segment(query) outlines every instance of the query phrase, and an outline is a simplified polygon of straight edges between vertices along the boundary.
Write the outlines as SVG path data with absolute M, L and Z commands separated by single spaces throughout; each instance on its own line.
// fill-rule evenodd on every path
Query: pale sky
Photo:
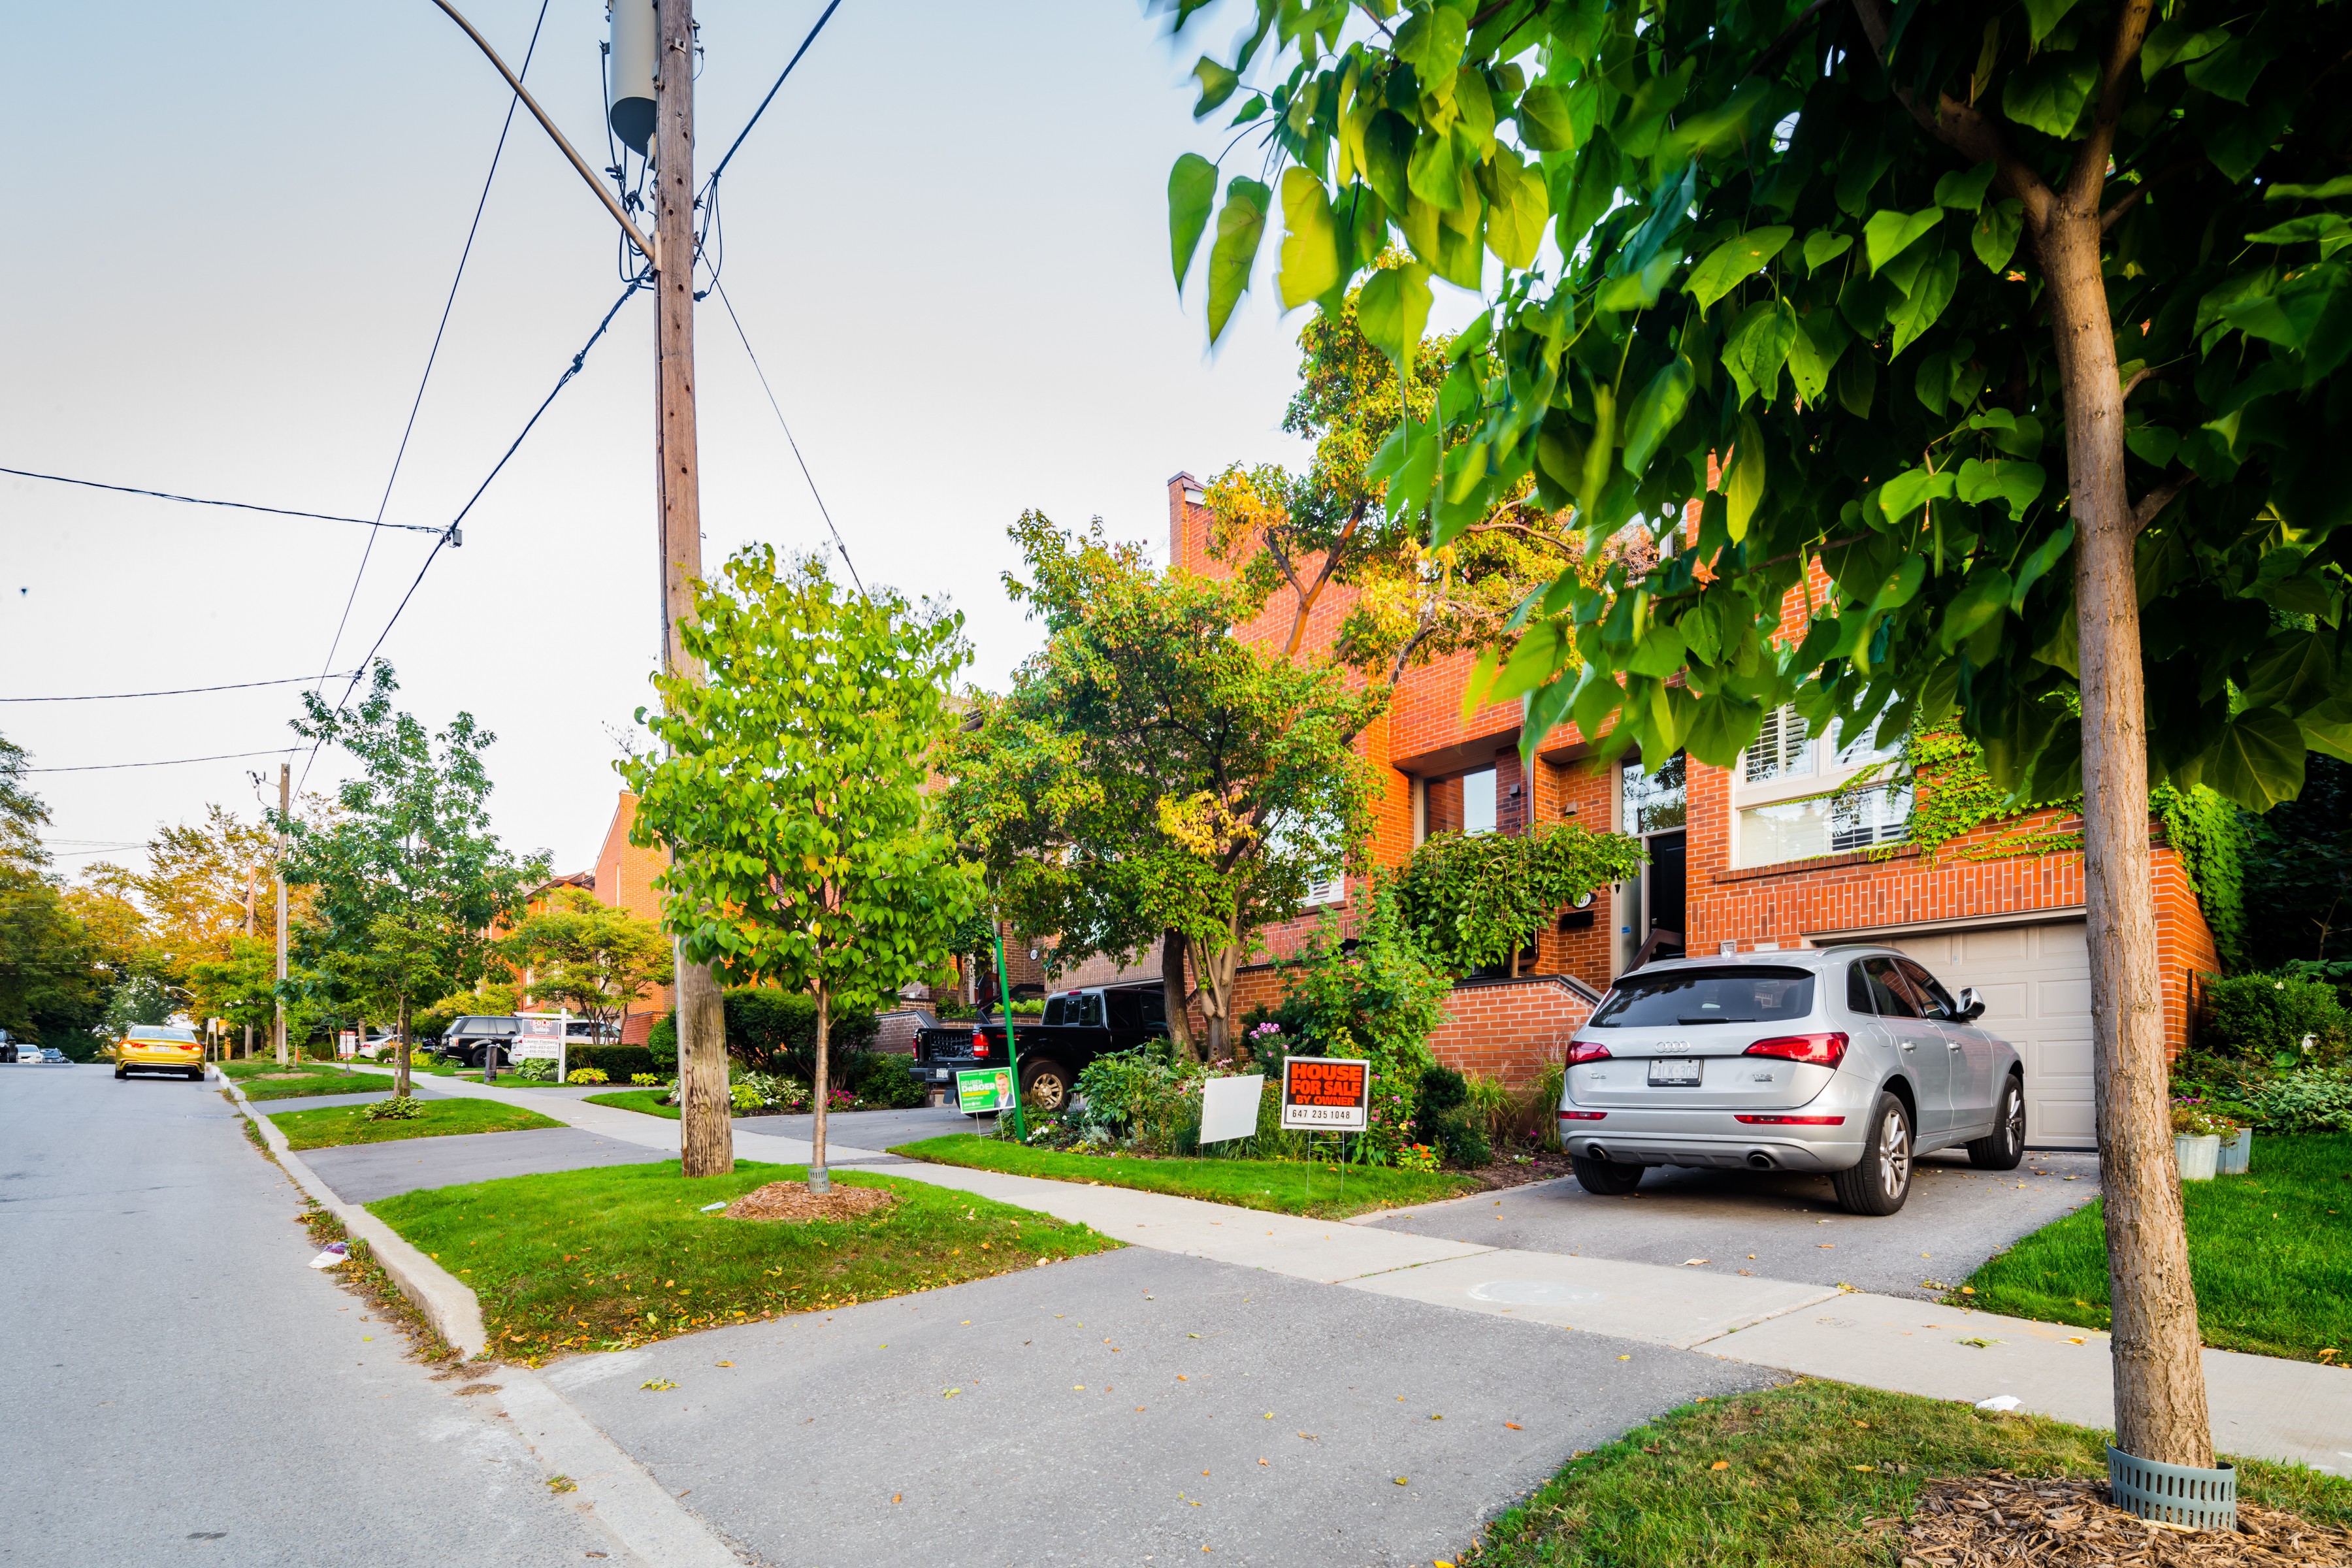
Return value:
M 1181 302 L 1170 276 L 1163 183 L 1177 153 L 1224 145 L 1190 121 L 1189 63 L 1224 26 L 1169 44 L 1162 23 L 1115 0 L 994 5 L 845 0 L 725 176 L 725 281 L 834 518 L 866 581 L 949 598 L 967 615 L 982 683 L 1000 688 L 1036 639 L 998 583 L 1014 560 L 1004 531 L 1026 507 L 1165 547 L 1165 479 L 1304 453 L 1279 427 L 1306 312 L 1278 314 L 1267 242 L 1256 287 L 1213 358 L 1205 352 L 1198 276 Z M 0 260 L 0 466 L 363 518 L 375 512 L 509 97 L 488 64 L 428 0 L 50 5 L 0 0 L 0 53 L 16 61 L 17 226 Z M 409 710 L 436 727 L 463 708 L 494 731 L 497 826 L 520 850 L 550 849 L 560 871 L 590 865 L 618 788 L 609 764 L 656 657 L 650 297 L 637 298 L 436 562 L 384 644 Z M 370 531 L 0 479 L 0 698 L 140 691 L 319 675 L 358 580 L 332 668 L 348 672 L 383 628 L 433 542 L 420 533 Z M 385 520 L 440 527 L 463 504 L 619 291 L 614 225 L 526 114 L 519 113 Z M 824 525 L 716 297 L 697 322 L 706 567 L 754 539 L 794 550 L 822 543 Z M 0 704 L 0 731 L 47 769 L 261 751 L 289 744 L 299 686 L 145 700 Z M 252 815 L 256 759 L 36 776 L 68 872 L 221 800 Z M 822 9 L 822 0 L 705 0 L 699 162 L 715 163 Z M 551 0 L 530 84 L 592 165 L 604 163 L 596 0 Z M 462 0 L 461 9 L 519 67 L 539 6 L 531 0 Z M 1432 327 L 1467 320 L 1477 300 L 1451 294 Z M 331 791 L 340 759 L 322 752 L 309 787 Z

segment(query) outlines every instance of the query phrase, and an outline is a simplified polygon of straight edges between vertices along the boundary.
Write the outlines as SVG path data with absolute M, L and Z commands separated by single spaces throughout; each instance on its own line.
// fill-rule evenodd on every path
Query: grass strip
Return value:
M 1456 1568 L 1885 1568 L 1899 1560 L 1895 1530 L 1925 1482 L 2000 1469 L 2038 1478 L 2105 1476 L 2107 1433 L 2032 1415 L 1980 1412 L 1963 1405 L 1809 1379 L 1793 1384 L 1682 1406 L 1568 1464 L 1533 1496 L 1497 1517 Z M 2238 1459 L 2239 1495 L 2326 1524 L 2352 1519 L 2352 1482 L 2299 1467 Z
M 680 1107 L 660 1103 L 670 1092 L 666 1089 L 639 1089 L 584 1097 L 583 1103 L 618 1108 L 677 1121 L 681 1117 Z
M 247 1099 L 254 1101 L 344 1093 L 390 1092 L 394 1081 L 389 1074 L 374 1072 L 345 1072 L 339 1068 L 305 1064 L 303 1068 L 278 1070 L 273 1064 L 227 1064 L 232 1068 L 241 1066 L 263 1068 L 264 1071 L 229 1074 Z
M 920 1291 L 1118 1247 L 1089 1227 L 940 1187 L 864 1173 L 834 1172 L 835 1184 L 889 1188 L 898 1201 L 857 1220 L 787 1223 L 732 1220 L 701 1210 L 778 1180 L 805 1181 L 806 1168 L 742 1161 L 730 1175 L 684 1178 L 676 1161 L 530 1175 L 405 1194 L 368 1205 L 371 1211 L 474 1288 L 499 1354 L 534 1360 L 572 1350 L 615 1350 L 704 1328 Z
M 2352 1352 L 2352 1135 L 2258 1137 L 2249 1173 L 2182 1184 L 2190 1264 L 2204 1343 L 2218 1348 L 2340 1364 Z M 2105 1330 L 2112 1326 L 2102 1203 L 2096 1201 L 2021 1239 L 1973 1273 L 1966 1303 L 1979 1310 Z
M 1011 1142 L 969 1134 L 952 1134 L 895 1147 L 888 1152 L 927 1162 L 1057 1180 L 1126 1187 L 1273 1212 L 1330 1218 L 1458 1196 L 1482 1189 L 1474 1178 L 1445 1173 L 1420 1173 L 1377 1166 L 1349 1166 L 1343 1180 L 1333 1167 L 1279 1161 L 1090 1155 L 1034 1149 Z
M 562 1126 L 561 1122 L 524 1109 L 482 1100 L 447 1099 L 419 1100 L 424 1114 L 413 1119 L 373 1121 L 366 1117 L 367 1106 L 332 1107 L 271 1115 L 294 1151 L 438 1136 L 515 1131 Z

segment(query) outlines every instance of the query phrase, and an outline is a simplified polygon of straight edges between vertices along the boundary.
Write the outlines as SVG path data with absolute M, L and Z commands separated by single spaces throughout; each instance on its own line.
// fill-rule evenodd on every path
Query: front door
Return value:
M 1652 858 L 1645 879 L 1648 907 L 1645 935 L 1661 931 L 1672 933 L 1653 957 L 1678 957 L 1684 955 L 1686 910 L 1686 834 L 1675 832 L 1651 836 L 1645 843 Z

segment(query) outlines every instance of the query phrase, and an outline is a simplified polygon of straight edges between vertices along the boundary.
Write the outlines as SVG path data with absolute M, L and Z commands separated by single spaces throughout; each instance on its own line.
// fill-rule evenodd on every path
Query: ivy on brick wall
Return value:
M 2200 785 L 2184 791 L 2169 784 L 2159 784 L 2150 790 L 2150 809 L 2163 823 L 2167 840 L 2179 856 L 2225 967 L 2241 968 L 2244 959 L 2244 919 L 2242 852 L 2245 832 L 2239 808 L 2215 792 Z
M 2020 815 L 2011 792 L 1995 784 L 1984 765 L 1982 749 L 1962 733 L 1955 721 L 1916 730 L 1908 736 L 1902 768 L 1913 780 L 1914 800 L 1908 843 L 1919 850 L 1924 863 L 1932 867 L 1948 845 L 1988 823 Z M 2079 849 L 2082 842 L 2079 832 L 2036 826 L 2023 826 L 1954 850 L 1962 858 L 1979 861 Z M 1898 843 L 1875 847 L 1871 852 L 1874 858 L 1887 858 L 1907 847 Z M 2043 804 L 2079 809 L 2080 799 Z

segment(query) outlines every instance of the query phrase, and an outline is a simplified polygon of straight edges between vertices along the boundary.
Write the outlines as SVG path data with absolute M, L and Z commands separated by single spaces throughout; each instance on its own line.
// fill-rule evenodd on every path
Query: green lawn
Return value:
M 1480 1543 L 1454 1561 L 1460 1568 L 1885 1568 L 1900 1559 L 1889 1521 L 1904 1516 L 1923 1482 L 2000 1468 L 2032 1477 L 2105 1477 L 2106 1433 L 2038 1417 L 1979 1412 L 1968 1405 L 1822 1382 L 1801 1381 L 1787 1386 L 1683 1406 L 1570 1463 L 1539 1490 L 1494 1521 Z M 2352 1521 L 2352 1482 L 2294 1467 L 2237 1459 L 2240 1497 L 2327 1524 Z
M 2204 1342 L 2214 1347 L 2307 1360 L 2352 1356 L 2352 1135 L 2273 1137 L 2257 1134 L 2250 1173 L 2183 1185 L 2191 1267 Z M 2095 1202 L 2022 1239 L 1982 1266 L 1968 1281 L 1975 1292 L 1966 1304 L 1986 1310 L 2104 1329 L 2111 1326 L 2102 1205 Z
M 394 1081 L 390 1074 L 369 1070 L 346 1072 L 337 1064 L 311 1061 L 280 1069 L 274 1062 L 255 1061 L 221 1064 L 227 1076 L 236 1082 L 247 1100 L 260 1100 L 343 1093 L 388 1092 Z
M 585 1096 L 583 1103 L 614 1107 L 680 1121 L 681 1113 L 679 1107 L 661 1105 L 660 1101 L 670 1092 L 666 1089 L 638 1089 Z
M 885 1187 L 898 1194 L 898 1202 L 856 1221 L 792 1223 L 731 1220 L 700 1209 L 779 1180 L 805 1181 L 806 1168 L 740 1162 L 730 1175 L 684 1179 L 676 1161 L 533 1175 L 411 1193 L 369 1205 L 371 1210 L 475 1289 L 499 1354 L 533 1359 L 571 1350 L 617 1349 L 706 1327 L 803 1310 L 825 1310 L 1012 1271 L 1120 1246 L 1085 1226 L 942 1188 L 863 1173 L 834 1172 L 835 1185 Z
M 1128 1187 L 1275 1212 L 1330 1218 L 1462 1195 L 1481 1189 L 1473 1178 L 1447 1173 L 1412 1173 L 1386 1167 L 1349 1166 L 1344 1180 L 1329 1166 L 1310 1167 L 1301 1163 L 1251 1160 L 1115 1157 L 1046 1151 L 971 1134 L 952 1134 L 897 1147 L 888 1152 L 928 1162 L 1058 1180 Z
M 369 1121 L 365 1106 L 337 1107 L 274 1114 L 270 1119 L 286 1135 L 293 1151 L 424 1137 L 513 1131 L 565 1125 L 536 1112 L 484 1100 L 444 1099 L 423 1100 L 424 1116 L 410 1120 Z

